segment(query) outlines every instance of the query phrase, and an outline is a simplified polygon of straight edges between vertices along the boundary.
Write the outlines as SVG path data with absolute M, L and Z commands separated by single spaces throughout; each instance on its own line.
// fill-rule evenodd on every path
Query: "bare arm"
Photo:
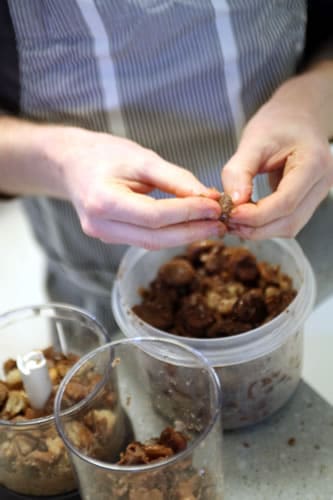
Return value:
M 45 125 L 41 125 L 8 116 L 0 116 L 0 191 L 4 193 L 16 195 L 48 195 L 64 199 L 68 198 L 64 184 L 64 173 L 60 167 L 55 168 L 52 162 L 50 154 L 48 154 L 49 144 L 52 139 L 52 131 L 55 127 Z
M 311 65 L 305 72 L 289 80 L 280 87 L 272 98 L 276 104 L 282 107 L 289 107 L 292 112 L 296 111 L 300 112 L 303 110 L 304 115 L 311 119 L 322 135 L 327 139 L 333 139 L 333 46 L 331 50 L 332 60 L 320 60 Z
M 45 195 L 67 200 L 73 203 L 85 233 L 109 243 L 125 243 L 150 248 L 172 246 L 225 233 L 225 226 L 218 220 L 221 210 L 217 200 L 220 196 L 215 191 L 206 187 L 187 170 L 164 160 L 156 154 L 131 141 L 107 134 L 94 132 L 74 127 L 35 124 L 8 117 L 0 117 L 0 191 L 10 194 L 35 195 Z M 173 198 L 156 200 L 147 195 L 155 188 L 173 194 Z
M 261 239 L 277 236 L 294 237 L 309 219 L 319 204 L 326 196 L 333 183 L 333 160 L 329 147 L 329 139 L 333 137 L 333 60 L 323 60 L 315 63 L 301 74 L 285 82 L 247 124 L 240 142 L 238 150 L 225 167 L 222 174 L 225 190 L 234 196 L 236 203 L 240 205 L 234 210 L 231 220 L 234 233 L 246 238 Z M 251 196 L 253 178 L 259 173 L 269 173 L 271 186 L 273 190 L 272 194 L 260 200 L 257 204 L 247 203 Z

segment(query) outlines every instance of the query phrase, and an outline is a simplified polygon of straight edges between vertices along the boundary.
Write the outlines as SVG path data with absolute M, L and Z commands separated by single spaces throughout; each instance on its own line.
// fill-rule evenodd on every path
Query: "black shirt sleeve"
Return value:
M 19 69 L 19 65 L 16 38 L 7 0 L 0 0 L 0 112 L 10 113 L 16 115 L 19 113 L 20 103 L 20 92 Z
M 317 55 L 321 49 L 325 51 L 325 57 L 329 57 L 333 59 L 333 0 L 308 0 L 307 11 L 307 18 L 306 37 L 304 55 L 302 63 L 304 65 Z M 331 50 L 326 50 L 329 45 L 331 44 Z

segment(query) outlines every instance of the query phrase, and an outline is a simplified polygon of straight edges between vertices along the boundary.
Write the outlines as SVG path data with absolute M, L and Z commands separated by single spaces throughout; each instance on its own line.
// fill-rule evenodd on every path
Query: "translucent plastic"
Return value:
M 82 499 L 117 500 L 147 499 L 170 500 L 187 499 L 196 500 L 223 500 L 222 436 L 221 427 L 221 391 L 218 377 L 199 353 L 177 342 L 150 338 L 138 338 L 116 341 L 98 349 L 81 359 L 65 377 L 59 389 L 55 402 L 55 414 L 58 431 L 69 451 L 78 479 Z M 129 443 L 138 442 L 144 443 L 160 436 L 161 432 L 171 428 L 186 436 L 187 446 L 178 453 L 146 463 L 120 465 L 119 459 Z M 85 380 L 90 392 L 75 402 L 69 397 L 71 383 Z M 181 367 L 176 361 L 180 358 L 185 361 Z
M 63 494 L 77 488 L 69 458 L 65 448 L 56 430 L 53 415 L 47 417 L 29 420 L 12 421 L 0 420 L 0 485 L 18 493 L 29 495 L 45 496 Z M 66 354 L 72 353 L 80 356 L 97 347 L 106 343 L 108 337 L 104 329 L 96 320 L 80 309 L 61 304 L 47 304 L 22 308 L 0 315 L 0 378 L 4 380 L 5 376 L 2 370 L 3 363 L 10 358 L 16 359 L 17 355 L 23 355 L 35 349 L 41 350 L 53 345 L 56 351 Z
M 201 352 L 216 370 L 222 381 L 224 402 L 223 409 L 223 419 L 224 429 L 232 429 L 259 422 L 283 406 L 294 392 L 301 377 L 303 354 L 303 326 L 314 304 L 316 287 L 312 268 L 296 241 L 279 239 L 257 242 L 243 241 L 230 236 L 224 239 L 227 245 L 248 247 L 258 260 L 280 265 L 281 269 L 291 277 L 298 292 L 296 297 L 286 310 L 271 321 L 251 331 L 231 337 L 212 339 L 197 339 L 175 336 L 152 327 L 136 316 L 131 310 L 132 306 L 140 302 L 139 289 L 148 285 L 156 275 L 159 267 L 173 256 L 184 252 L 184 247 L 151 251 L 131 247 L 123 257 L 112 292 L 112 309 L 117 322 L 123 333 L 128 337 L 151 335 L 167 339 L 174 338 Z

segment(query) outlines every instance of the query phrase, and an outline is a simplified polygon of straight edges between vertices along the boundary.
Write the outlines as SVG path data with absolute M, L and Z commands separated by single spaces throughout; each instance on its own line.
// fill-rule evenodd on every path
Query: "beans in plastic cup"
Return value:
M 296 240 L 278 239 L 259 241 L 245 241 L 229 235 L 223 239 L 226 246 L 234 246 L 248 248 L 258 260 L 280 266 L 281 270 L 292 278 L 294 287 L 297 291 L 296 297 L 285 310 L 273 319 L 256 328 L 234 336 L 219 338 L 199 338 L 178 336 L 156 328 L 147 323 L 133 313 L 132 307 L 141 302 L 140 290 L 147 287 L 156 276 L 161 265 L 173 258 L 186 252 L 186 246 L 152 251 L 134 247 L 128 249 L 121 261 L 112 292 L 112 311 L 121 331 L 129 338 L 137 336 L 152 336 L 165 339 L 175 339 L 202 353 L 221 378 L 223 390 L 223 427 L 226 431 L 252 425 L 262 421 L 284 406 L 294 393 L 301 378 L 303 357 L 303 330 L 304 324 L 313 307 L 316 293 L 316 285 L 311 265 Z
M 218 377 L 201 354 L 174 340 L 150 338 L 134 338 L 116 341 L 101 347 L 83 357 L 67 374 L 61 384 L 55 400 L 55 416 L 57 429 L 68 450 L 78 479 L 81 497 L 85 500 L 99 499 L 140 500 L 152 499 L 157 500 L 223 500 L 222 434 L 221 427 L 221 390 Z M 71 386 L 81 380 L 85 380 L 90 391 L 75 402 L 71 398 Z M 165 385 L 166 374 L 168 374 L 170 383 Z
M 49 303 L 41 305 L 23 307 L 0 315 L 0 379 L 6 383 L 0 382 L 0 499 L 28 498 L 24 495 L 46 498 L 74 498 L 77 486 L 67 451 L 56 430 L 53 413 L 53 398 L 58 386 L 58 382 L 71 365 L 84 354 L 108 341 L 108 337 L 103 326 L 86 312 L 78 308 L 64 304 Z M 45 404 L 50 411 L 40 408 Z

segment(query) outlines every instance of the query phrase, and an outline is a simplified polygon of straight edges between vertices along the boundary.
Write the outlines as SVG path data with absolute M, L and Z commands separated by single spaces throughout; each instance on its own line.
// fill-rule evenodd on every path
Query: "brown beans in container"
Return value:
M 280 314 L 290 303 L 296 295 L 291 279 L 280 270 L 279 266 L 257 261 L 256 257 L 247 249 L 242 247 L 226 247 L 222 241 L 206 240 L 190 244 L 183 255 L 178 255 L 161 266 L 156 277 L 146 288 L 141 290 L 142 302 L 133 306 L 133 311 L 144 321 L 155 327 L 180 336 L 203 338 L 225 337 L 242 333 L 260 326 Z
M 80 357 L 73 354 L 64 355 L 49 347 L 42 351 L 47 363 L 52 386 L 52 392 L 44 407 L 37 410 L 31 406 L 16 365 L 16 361 L 9 359 L 4 362 L 3 371 L 5 375 L 5 380 L 0 381 L 0 419 L 12 423 L 31 423 L 30 427 L 23 428 L 5 427 L 0 434 L 0 484 L 18 492 L 31 495 L 43 495 L 47 492 L 56 494 L 76 489 L 76 483 L 67 451 L 52 422 L 34 426 L 33 420 L 53 415 L 53 406 L 55 395 L 61 381 L 67 372 Z M 103 399 L 104 407 L 88 414 L 83 422 L 75 422 L 71 430 L 71 436 L 76 445 L 82 449 L 90 449 L 93 435 L 96 443 L 96 434 L 101 440 L 109 439 L 115 425 L 115 410 L 117 402 L 112 393 L 108 393 Z M 69 384 L 65 395 L 66 402 L 69 406 L 84 399 L 97 384 L 101 376 L 88 371 Z

